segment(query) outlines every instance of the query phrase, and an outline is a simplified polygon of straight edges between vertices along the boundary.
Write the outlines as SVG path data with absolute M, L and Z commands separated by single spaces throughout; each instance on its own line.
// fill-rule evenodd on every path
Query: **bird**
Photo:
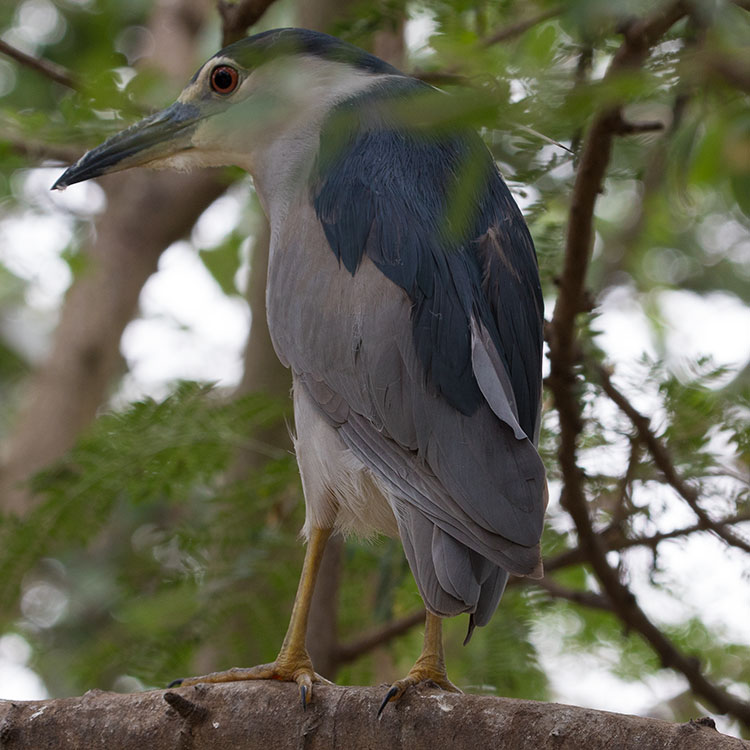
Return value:
M 277 356 L 292 371 L 296 453 L 305 501 L 305 557 L 286 635 L 275 662 L 183 679 L 181 685 L 255 679 L 287 680 L 297 683 L 303 708 L 312 700 L 313 684 L 322 682 L 308 655 L 305 636 L 311 599 L 326 541 L 335 532 L 365 536 L 384 534 L 400 539 L 426 610 L 423 650 L 411 671 L 388 688 L 378 714 L 412 686 L 430 680 L 443 690 L 460 692 L 448 678 L 443 649 L 442 619 L 468 613 L 467 643 L 475 627 L 489 623 L 510 576 L 542 577 L 540 542 L 547 500 L 546 472 L 537 449 L 541 417 L 543 299 L 533 240 L 521 213 L 477 129 L 465 123 L 457 100 L 346 41 L 307 29 L 285 28 L 254 34 L 223 48 L 198 70 L 172 105 L 128 127 L 85 154 L 56 180 L 53 190 L 131 167 L 187 169 L 231 164 L 248 171 L 271 228 L 266 304 L 269 330 Z

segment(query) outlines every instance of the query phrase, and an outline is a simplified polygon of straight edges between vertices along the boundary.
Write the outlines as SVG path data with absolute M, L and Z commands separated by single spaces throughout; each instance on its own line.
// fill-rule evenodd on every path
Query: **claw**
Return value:
M 311 703 L 313 695 L 313 681 L 322 680 L 316 673 L 308 674 L 307 672 L 303 672 L 296 675 L 294 679 L 299 686 L 303 709 L 306 709 L 308 704 Z
M 384 699 L 379 708 L 377 714 L 378 719 L 387 705 L 399 692 L 399 688 L 393 685 L 388 691 Z
M 167 689 L 168 688 L 176 687 L 181 686 L 185 678 L 178 678 L 173 680 L 167 685 Z

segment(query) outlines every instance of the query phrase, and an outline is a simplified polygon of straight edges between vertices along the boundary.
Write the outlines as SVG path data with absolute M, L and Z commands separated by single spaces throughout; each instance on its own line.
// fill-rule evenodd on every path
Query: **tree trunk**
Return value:
M 632 748 L 639 750 L 750 750 L 750 743 L 718 733 L 709 718 L 682 724 L 550 703 L 448 693 L 421 686 L 408 692 L 399 703 L 387 706 L 379 719 L 376 714 L 386 688 L 316 686 L 312 705 L 302 710 L 297 685 L 268 681 L 224 684 L 126 694 L 90 691 L 81 697 L 35 702 L 0 702 L 0 744 L 4 748 L 41 748 L 103 750 L 171 750 L 178 748 L 197 750 L 287 750 L 294 747 L 309 750 L 352 750 L 378 748 L 393 750 L 434 750 L 435 746 L 457 750 L 491 747 L 495 750 L 606 750 Z
M 307 632 L 308 651 L 316 671 L 328 679 L 335 680 L 340 663 L 338 658 L 339 642 L 338 624 L 339 594 L 342 571 L 342 562 L 344 542 L 340 535 L 332 535 L 327 544 L 322 560 L 312 600 Z
M 280 363 L 272 344 L 267 322 L 265 296 L 268 272 L 268 262 L 270 238 L 270 226 L 258 207 L 259 228 L 253 240 L 251 255 L 251 264 L 248 281 L 247 297 L 251 312 L 251 326 L 245 350 L 243 376 L 237 390 L 237 394 L 259 392 L 280 397 L 288 397 L 291 386 L 291 372 Z M 284 430 L 286 437 L 283 443 L 284 447 L 289 446 L 288 436 Z
M 23 483 L 37 471 L 62 456 L 72 446 L 80 431 L 93 420 L 122 364 L 119 352 L 121 334 L 135 312 L 142 285 L 156 268 L 160 253 L 170 244 L 186 234 L 206 207 L 222 193 L 226 186 L 212 171 L 197 171 L 188 175 L 171 172 L 157 173 L 137 170 L 100 180 L 107 194 L 108 207 L 98 220 L 89 246 L 84 250 L 88 267 L 75 281 L 66 298 L 49 356 L 30 380 L 22 409 L 4 450 L 4 461 L 0 473 L 0 510 L 23 515 L 33 501 Z M 181 87 L 195 67 L 195 39 L 214 4 L 209 0 L 161 0 L 155 7 L 150 27 L 155 39 L 154 56 L 146 64 L 167 73 L 176 88 Z

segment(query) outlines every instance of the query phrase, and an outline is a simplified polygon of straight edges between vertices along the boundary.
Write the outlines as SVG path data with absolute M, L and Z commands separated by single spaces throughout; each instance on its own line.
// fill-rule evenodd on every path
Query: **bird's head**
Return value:
M 53 188 L 60 189 L 91 178 L 136 166 L 185 169 L 193 167 L 235 165 L 254 173 L 265 168 L 259 161 L 272 144 L 286 140 L 283 148 L 302 148 L 318 136 L 321 121 L 336 103 L 365 89 L 380 77 L 401 75 L 397 70 L 378 58 L 328 35 L 301 29 L 278 29 L 246 38 L 223 49 L 201 67 L 187 85 L 175 103 L 161 111 L 136 123 L 87 153 L 57 180 Z

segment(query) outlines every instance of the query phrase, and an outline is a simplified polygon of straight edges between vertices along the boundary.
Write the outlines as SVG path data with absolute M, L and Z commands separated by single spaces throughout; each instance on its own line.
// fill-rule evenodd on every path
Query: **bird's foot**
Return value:
M 432 683 L 442 690 L 455 693 L 463 692 L 448 679 L 444 666 L 424 666 L 417 663 L 410 671 L 406 677 L 393 683 L 389 689 L 378 711 L 378 718 L 389 703 L 398 701 L 409 687 L 425 682 Z
M 270 663 L 247 668 L 234 668 L 224 671 L 211 673 L 206 675 L 175 680 L 168 686 L 190 686 L 202 683 L 218 683 L 251 680 L 274 680 L 294 682 L 299 686 L 302 705 L 305 709 L 312 699 L 312 689 L 313 683 L 334 684 L 314 671 L 308 654 L 304 653 L 294 658 L 280 654 L 276 661 Z

